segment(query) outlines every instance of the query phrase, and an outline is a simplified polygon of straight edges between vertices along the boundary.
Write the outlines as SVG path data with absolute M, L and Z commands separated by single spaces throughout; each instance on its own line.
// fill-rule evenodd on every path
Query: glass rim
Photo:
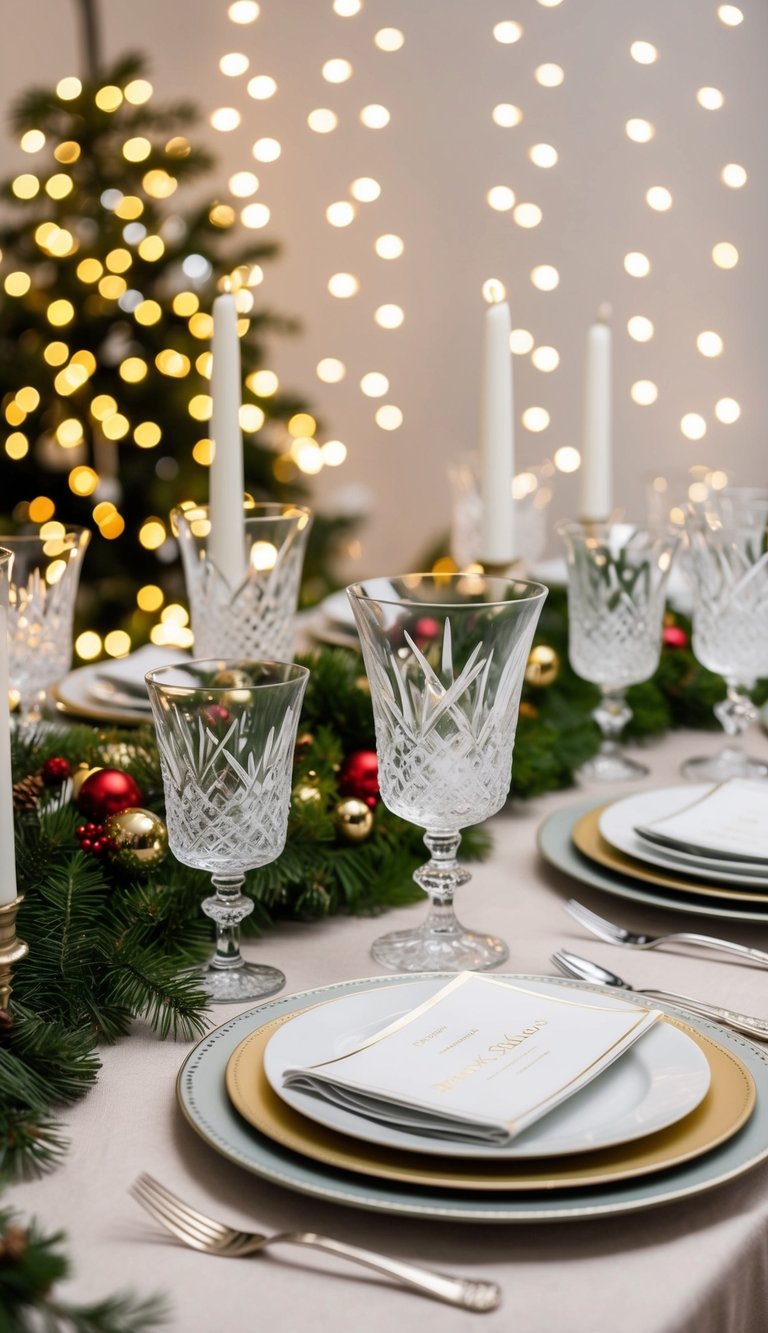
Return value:
M 154 668 L 145 674 L 144 678 L 148 686 L 163 690 L 173 690 L 183 694 L 204 690 L 208 693 L 230 693 L 235 690 L 253 690 L 269 688 L 278 688 L 309 679 L 310 669 L 299 664 L 275 659 L 217 658 L 184 659 L 174 664 Z M 256 667 L 285 668 L 288 674 L 284 680 L 273 680 L 253 681 L 246 685 L 217 685 L 201 683 L 187 684 L 159 679 L 166 673 L 197 667 L 209 667 L 219 671 L 252 669 Z
M 528 591 L 528 595 L 517 597 L 497 597 L 489 601 L 471 601 L 453 603 L 436 600 L 430 601 L 418 601 L 405 597 L 375 596 L 364 589 L 365 580 L 361 580 L 347 586 L 345 590 L 348 596 L 362 602 L 368 602 L 394 606 L 410 607 L 421 610 L 450 608 L 473 609 L 509 605 L 514 602 L 529 603 L 544 599 L 550 590 L 544 583 L 476 572 L 435 573 L 428 571 L 391 576 L 375 576 L 370 582 L 392 583 L 398 579 L 434 579 L 454 583 L 463 578 L 481 579 L 487 584 L 497 584 L 501 586 L 513 584 Z
M 646 533 L 656 538 L 676 542 L 681 541 L 681 532 L 670 525 L 651 521 L 587 520 L 561 519 L 554 526 L 554 531 L 561 536 L 582 536 L 586 538 L 603 536 L 617 529 L 630 529 L 634 532 Z
M 0 546 L 7 542 L 22 543 L 42 542 L 62 540 L 69 536 L 77 538 L 79 542 L 84 536 L 89 542 L 92 535 L 92 530 L 84 525 L 64 524 L 64 533 L 51 533 L 42 535 L 37 533 L 0 534 Z
M 243 514 L 246 521 L 264 517 L 277 518 L 312 517 L 312 510 L 305 505 L 276 501 L 254 501 L 249 504 L 243 503 Z M 189 507 L 176 506 L 169 512 L 172 519 L 189 519 L 209 518 L 211 505 L 202 503 Z

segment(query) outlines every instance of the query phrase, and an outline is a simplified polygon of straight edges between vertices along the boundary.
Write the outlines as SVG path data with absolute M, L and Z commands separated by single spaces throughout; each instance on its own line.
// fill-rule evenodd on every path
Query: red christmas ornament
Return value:
M 71 768 L 67 758 L 55 756 L 46 760 L 42 765 L 41 774 L 45 785 L 54 786 L 63 783 L 71 774 Z
M 434 617 L 424 616 L 418 619 L 414 625 L 413 636 L 415 643 L 421 648 L 429 645 L 439 638 L 441 631 L 441 624 Z
M 133 806 L 142 806 L 143 796 L 140 788 L 133 778 L 122 770 L 114 768 L 102 768 L 91 774 L 82 784 L 79 791 L 77 803 L 79 809 L 86 817 L 95 822 L 102 823 L 111 815 Z
M 90 823 L 78 826 L 75 831 L 80 843 L 81 850 L 99 857 L 103 856 L 112 849 L 112 841 L 104 836 L 103 824 Z
M 374 751 L 363 750 L 350 754 L 342 763 L 339 775 L 339 787 L 341 795 L 356 797 L 364 802 L 370 809 L 374 808 L 380 798 L 378 778 L 378 758 Z
M 682 627 L 675 625 L 666 625 L 663 629 L 663 643 L 665 647 L 676 649 L 682 649 L 689 647 L 689 638 L 686 632 Z

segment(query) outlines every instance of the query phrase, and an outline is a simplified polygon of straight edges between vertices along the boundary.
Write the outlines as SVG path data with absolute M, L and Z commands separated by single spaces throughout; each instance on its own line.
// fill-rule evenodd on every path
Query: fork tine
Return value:
M 148 1175 L 141 1175 L 134 1186 L 138 1198 L 139 1192 L 154 1204 L 157 1211 L 183 1228 L 190 1234 L 198 1236 L 209 1244 L 216 1244 L 228 1239 L 231 1234 L 231 1229 L 199 1212 L 183 1202 Z
M 568 975 L 579 976 L 578 972 L 575 972 L 570 964 L 560 952 L 555 952 L 551 957 L 553 962 L 564 972 Z
M 205 1251 L 209 1249 L 211 1243 L 203 1237 L 191 1234 L 185 1227 L 165 1213 L 152 1197 L 144 1193 L 136 1183 L 130 1187 L 129 1192 L 140 1204 L 158 1223 L 184 1243 L 198 1250 Z
M 623 929 L 608 921 L 576 900 L 570 899 L 565 904 L 565 909 L 575 919 L 586 925 L 591 925 L 595 930 L 600 930 L 614 938 L 619 939 L 624 935 Z

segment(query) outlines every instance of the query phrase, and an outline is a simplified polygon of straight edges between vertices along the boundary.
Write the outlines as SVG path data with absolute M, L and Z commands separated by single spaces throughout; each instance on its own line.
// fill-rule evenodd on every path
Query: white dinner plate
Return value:
M 356 627 L 353 613 L 346 590 L 340 590 L 326 597 L 321 604 L 321 608 L 327 620 L 338 627 L 343 627 L 351 634 L 356 634 Z
M 265 1051 L 264 1072 L 275 1093 L 296 1111 L 330 1129 L 383 1146 L 448 1157 L 506 1160 L 578 1153 L 625 1143 L 667 1127 L 693 1110 L 703 1098 L 709 1086 L 709 1067 L 701 1050 L 680 1030 L 660 1021 L 595 1080 L 504 1147 L 458 1143 L 435 1139 L 374 1121 L 296 1089 L 282 1087 L 286 1068 L 314 1064 L 345 1054 L 379 1030 L 424 1002 L 445 985 L 444 979 L 427 978 L 391 988 L 348 995 L 305 1012 L 280 1028 L 271 1038 Z M 563 995 L 561 987 L 539 981 L 532 988 L 543 994 Z M 589 1001 L 611 1006 L 615 998 L 589 992 Z
M 768 879 L 765 866 L 749 863 L 751 869 L 735 869 L 733 860 L 726 861 L 665 848 L 644 840 L 635 831 L 636 827 L 666 815 L 671 815 L 704 796 L 713 788 L 711 783 L 681 785 L 642 792 L 614 802 L 603 811 L 599 820 L 599 829 L 603 838 L 616 849 L 646 863 L 719 883 L 746 886 L 757 892 L 768 889 Z

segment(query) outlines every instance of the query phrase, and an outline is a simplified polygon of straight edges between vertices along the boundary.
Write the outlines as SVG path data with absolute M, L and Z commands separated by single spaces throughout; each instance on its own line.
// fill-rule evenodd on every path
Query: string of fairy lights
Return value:
M 263 66 L 265 46 L 245 40 L 242 46 L 259 51 L 259 69 L 255 74 L 246 50 L 232 50 L 219 57 L 218 68 L 248 95 L 264 106 L 278 91 L 278 80 Z M 326 135 L 339 131 L 343 118 L 333 101 L 333 87 L 349 82 L 355 71 L 347 54 L 318 60 L 321 77 L 328 86 L 328 105 L 314 107 L 305 118 L 309 132 Z M 492 210 L 510 215 L 514 225 L 527 232 L 542 226 L 545 208 L 533 197 L 520 197 L 508 182 L 499 181 L 486 189 L 483 202 Z M 348 199 L 337 199 L 325 206 L 325 220 L 330 227 L 351 227 L 360 221 L 363 206 L 381 195 L 381 183 L 367 175 L 350 182 Z M 722 425 L 733 425 L 741 416 L 741 404 L 732 396 L 723 393 L 711 407 L 685 410 L 676 424 L 683 439 L 695 442 L 706 437 L 709 412 Z M 389 376 L 373 369 L 358 380 L 361 394 L 385 401 L 375 407 L 374 422 L 384 430 L 398 430 L 404 422 L 403 404 L 389 400 L 397 388 Z M 515 357 L 528 357 L 534 368 L 547 378 L 560 368 L 561 351 L 549 342 L 539 343 L 528 328 L 512 329 L 510 348 Z M 552 424 L 557 395 L 554 391 L 549 405 L 539 402 L 523 403 L 517 414 L 520 427 L 533 436 L 544 436 Z M 350 303 L 350 320 L 356 319 L 351 310 L 363 284 L 359 273 L 339 272 L 328 275 L 326 288 L 332 297 Z M 489 121 L 503 131 L 517 131 L 526 121 L 526 108 L 508 101 L 488 106 Z M 557 266 L 543 258 L 529 270 L 530 285 L 544 295 L 557 291 L 562 277 Z M 550 59 L 534 64 L 531 77 L 542 90 L 559 90 L 567 80 L 566 68 Z M 335 32 L 343 50 L 342 26 L 334 27 L 336 20 L 354 20 L 363 15 L 365 0 L 334 0 L 329 9 L 329 37 Z M 627 142 L 640 151 L 656 137 L 656 126 L 648 117 L 630 116 L 623 124 Z M 511 17 L 489 25 L 488 40 L 510 47 L 525 40 L 525 24 Z M 659 400 L 659 384 L 649 376 L 631 380 L 625 391 L 636 408 L 649 408 Z M 209 116 L 212 128 L 228 134 L 248 121 L 248 112 L 234 104 L 218 106 Z M 389 56 L 401 52 L 408 39 L 407 30 L 384 26 L 371 34 L 376 52 Z M 633 343 L 649 344 L 657 332 L 652 318 L 640 309 L 628 316 L 623 330 Z M 530 163 L 543 172 L 551 172 L 560 163 L 560 149 L 551 142 L 532 142 L 525 152 Z M 639 67 L 652 67 L 661 57 L 659 45 L 642 37 L 627 41 L 627 58 Z M 676 203 L 669 185 L 661 179 L 647 186 L 642 203 L 652 212 L 664 214 Z M 235 0 L 226 10 L 236 31 L 258 22 L 262 7 L 254 0 Z M 733 270 L 740 262 L 739 250 L 732 240 L 723 237 L 711 245 L 711 261 L 718 270 Z M 623 255 L 623 272 L 640 283 L 651 273 L 655 262 L 649 254 L 634 249 Z M 361 125 L 379 132 L 392 122 L 391 108 L 377 103 L 362 105 L 357 114 Z M 695 336 L 696 351 L 704 359 L 716 359 L 724 352 L 724 337 L 714 329 L 701 329 Z M 393 301 L 378 306 L 373 313 L 375 323 L 384 330 L 400 330 L 406 318 L 403 306 Z M 337 385 L 347 376 L 347 365 L 336 355 L 321 357 L 316 366 L 318 380 Z M 565 474 L 577 471 L 582 463 L 579 449 L 569 442 L 553 450 L 553 468 Z M 726 100 L 723 90 L 707 85 L 695 89 L 695 103 L 705 115 L 722 110 Z M 718 179 L 725 189 L 739 191 L 747 184 L 748 172 L 741 163 L 730 161 L 721 166 Z M 395 260 L 403 254 L 406 243 L 401 235 L 386 234 L 376 237 L 373 250 L 380 259 Z M 724 30 L 739 28 L 745 13 L 734 4 L 716 4 L 709 12 Z M 257 162 L 275 162 L 283 151 L 280 141 L 271 135 L 255 140 L 251 151 Z M 707 484 L 716 488 L 727 483 L 725 472 L 707 469 Z M 536 0 L 543 9 L 557 9 L 564 0 Z M 230 179 L 230 191 L 239 194 L 241 172 Z M 262 184 L 249 175 L 248 193 L 255 194 Z M 509 155 L 502 147 L 499 157 L 508 163 Z M 528 487 L 528 475 L 517 484 Z M 700 478 L 690 483 L 700 489 Z M 263 216 L 272 216 L 267 204 Z

